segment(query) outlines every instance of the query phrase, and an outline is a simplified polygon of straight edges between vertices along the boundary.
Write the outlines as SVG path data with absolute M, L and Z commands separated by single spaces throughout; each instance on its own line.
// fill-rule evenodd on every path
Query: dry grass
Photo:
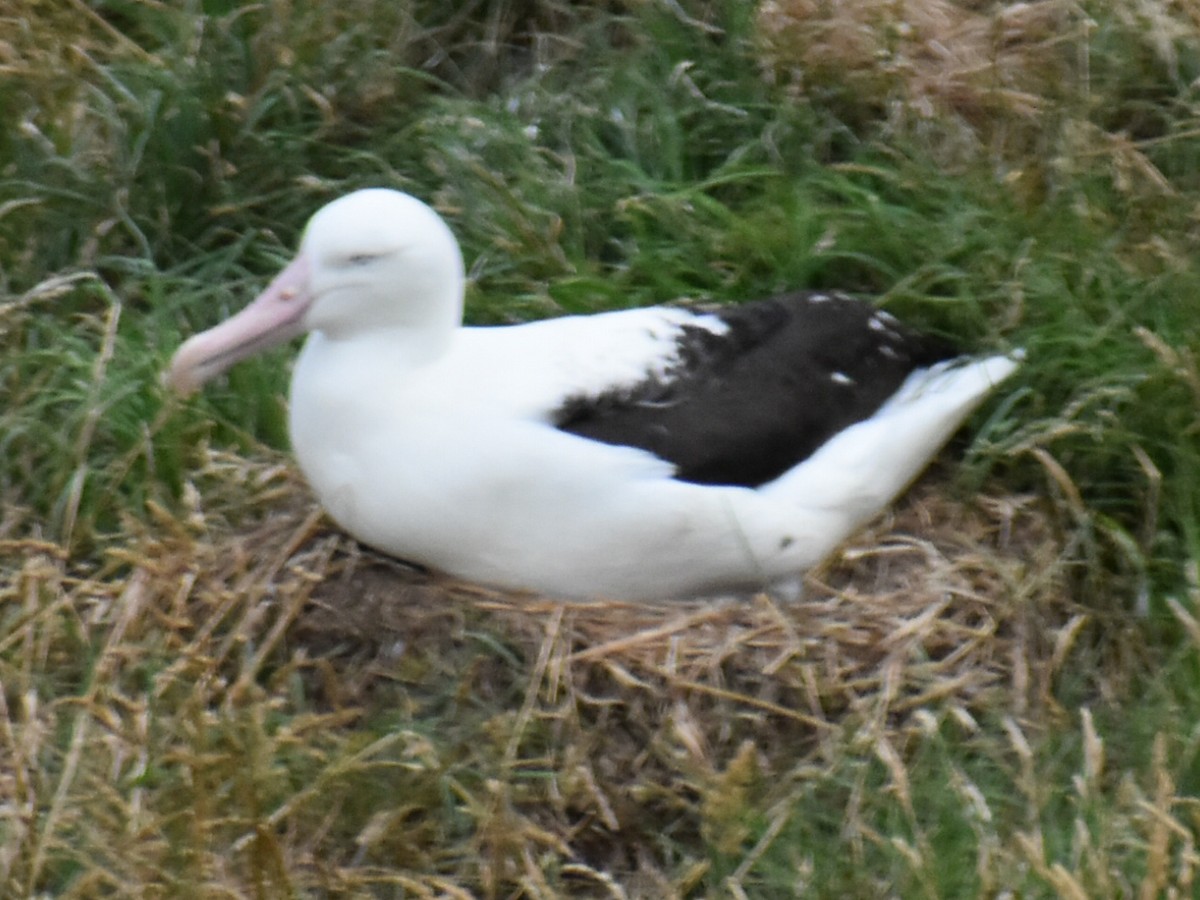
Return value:
M 5 581 L 0 741 L 9 760 L 0 783 L 0 878 L 10 896 L 36 890 L 52 870 L 79 868 L 71 896 L 128 890 L 154 897 L 188 884 L 206 896 L 321 889 L 350 894 L 389 887 L 419 896 L 684 896 L 716 877 L 714 859 L 672 853 L 662 836 L 698 834 L 729 866 L 719 877 L 734 897 L 797 812 L 799 798 L 826 778 L 847 779 L 848 807 L 833 814 L 851 857 L 902 839 L 879 834 L 869 815 L 872 770 L 908 825 L 903 855 L 919 883 L 937 866 L 922 835 L 921 800 L 907 766 L 934 735 L 983 741 L 980 721 L 1002 719 L 1020 790 L 1034 813 L 1050 799 L 1034 775 L 1029 729 L 1071 720 L 1053 701 L 1056 679 L 1089 621 L 1069 600 L 1061 546 L 1046 510 L 1032 499 L 985 497 L 963 505 L 926 486 L 810 578 L 805 603 L 784 606 L 765 596 L 657 606 L 602 602 L 574 604 L 487 591 L 426 576 L 367 551 L 329 529 L 288 467 L 213 455 L 188 520 L 165 516 L 95 572 L 77 572 L 53 545 L 11 540 L 0 549 L 11 562 Z M 1096 885 L 1095 875 L 1046 858 L 1035 829 L 1007 834 L 968 774 L 949 786 L 979 832 L 981 878 L 997 887 L 1018 858 L 1049 884 Z M 1170 825 L 1180 803 L 1164 776 L 1135 809 L 1166 823 L 1152 837 L 1169 856 L 1189 830 Z M 207 513 L 238 492 L 263 515 L 258 523 L 231 524 Z M 1086 711 L 1091 743 L 1082 788 L 1095 790 L 1103 753 Z M 815 862 L 797 845 L 786 851 L 800 878 Z M 747 811 L 766 804 L 768 820 L 756 823 Z M 848 759 L 870 763 L 845 775 Z
M 891 113 L 926 118 L 958 116 L 978 125 L 997 114 L 1029 119 L 1046 110 L 1048 100 L 1061 92 L 1072 45 L 1084 34 L 1085 21 L 1077 4 L 1053 0 L 985 5 L 944 0 L 879 0 L 872 2 L 797 0 L 768 0 L 759 8 L 759 27 L 768 67 L 778 77 L 789 79 L 799 90 L 834 90 Z
M 763 67 L 772 79 L 789 85 L 797 94 L 833 99 L 849 121 L 886 122 L 890 132 L 919 137 L 944 162 L 963 162 L 983 155 L 1017 167 L 1006 178 L 1017 181 L 1023 167 L 1053 157 L 1055 165 L 1076 168 L 1103 160 L 1123 194 L 1170 191 L 1169 184 L 1128 132 L 1137 125 L 1135 113 L 1125 114 L 1109 97 L 1094 93 L 1090 40 L 1097 24 L 1081 4 L 1064 0 L 978 3 L 961 0 L 766 0 L 758 9 L 757 26 Z M 1192 5 L 1125 1 L 1104 12 L 1141 43 L 1170 77 L 1178 80 L 1180 48 L 1194 39 L 1199 18 Z M 1114 128 L 1087 120 L 1096 105 L 1106 107 Z

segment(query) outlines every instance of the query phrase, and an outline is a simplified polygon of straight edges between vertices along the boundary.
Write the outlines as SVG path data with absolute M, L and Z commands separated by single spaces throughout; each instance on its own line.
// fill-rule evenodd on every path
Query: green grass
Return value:
M 1166 4 L 1090 4 L 1054 46 L 1053 78 L 1032 122 L 995 107 L 981 126 L 961 106 L 890 116 L 912 100 L 900 82 L 865 79 L 805 90 L 768 72 L 752 3 L 590 4 L 480 0 L 456 10 L 434 3 L 72 3 L 21 3 L 0 15 L 0 712 L 0 873 L 6 894 L 88 896 L 879 896 L 1153 896 L 1194 890 L 1200 780 L 1200 632 L 1186 626 L 1200 604 L 1200 231 L 1200 58 L 1195 24 Z M 192 401 L 168 398 L 158 377 L 178 342 L 242 305 L 290 253 L 309 214 L 333 196 L 373 183 L 411 190 L 442 209 L 462 243 L 469 271 L 468 318 L 491 324 L 691 298 L 726 302 L 796 287 L 836 287 L 871 295 L 905 318 L 980 350 L 1024 346 L 1028 362 L 978 418 L 941 492 L 968 506 L 973 493 L 1037 498 L 1048 564 L 1006 557 L 995 636 L 1002 683 L 940 695 L 911 710 L 825 673 L 813 682 L 832 727 L 815 730 L 743 698 L 807 709 L 804 666 L 821 668 L 818 651 L 765 677 L 736 652 L 691 679 L 732 693 L 699 693 L 621 656 L 555 669 L 591 635 L 570 612 L 556 638 L 543 617 L 450 598 L 431 611 L 402 603 L 401 654 L 368 636 L 314 634 L 305 602 L 345 546 L 303 531 L 285 453 L 286 351 L 247 362 Z M 904 689 L 919 693 L 925 660 L 917 650 L 900 660 Z

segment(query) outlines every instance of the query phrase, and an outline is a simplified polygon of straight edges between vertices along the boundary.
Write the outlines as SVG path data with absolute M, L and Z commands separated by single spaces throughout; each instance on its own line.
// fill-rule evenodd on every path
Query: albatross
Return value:
M 902 493 L 990 391 L 1014 371 L 1020 354 L 962 357 L 946 342 L 910 329 L 869 303 L 835 292 L 802 292 L 713 309 L 659 306 L 493 327 L 463 327 L 464 267 L 458 243 L 444 220 L 422 201 L 393 189 L 373 188 L 348 194 L 319 209 L 309 221 L 296 256 L 245 309 L 178 348 L 166 382 L 185 395 L 251 354 L 307 332 L 290 384 L 289 430 L 298 464 L 327 514 L 351 536 L 389 555 L 476 583 L 564 597 L 651 600 L 797 588 L 802 575 Z

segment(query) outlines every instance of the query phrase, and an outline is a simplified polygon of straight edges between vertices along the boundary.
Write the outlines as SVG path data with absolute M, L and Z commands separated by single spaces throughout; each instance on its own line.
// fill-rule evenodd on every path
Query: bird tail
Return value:
M 761 495 L 810 510 L 840 510 L 846 514 L 846 533 L 861 524 L 894 500 L 919 474 L 979 403 L 1016 369 L 1024 354 L 1019 350 L 1010 355 L 999 355 L 981 359 L 955 359 L 915 372 L 873 416 L 838 433 L 801 464 L 758 489 Z

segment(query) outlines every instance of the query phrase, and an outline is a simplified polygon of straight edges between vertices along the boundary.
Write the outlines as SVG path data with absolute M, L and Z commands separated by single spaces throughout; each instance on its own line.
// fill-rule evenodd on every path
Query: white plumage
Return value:
M 898 495 L 989 391 L 1016 368 L 1014 358 L 952 359 L 898 370 L 891 363 L 924 340 L 856 302 L 821 294 L 790 298 L 763 312 L 787 322 L 753 333 L 732 314 L 659 307 L 493 328 L 462 328 L 463 266 L 457 243 L 440 217 L 414 197 L 377 188 L 348 195 L 322 208 L 310 222 L 298 256 L 245 311 L 184 344 L 174 358 L 169 381 L 185 393 L 263 346 L 311 332 L 293 372 L 289 427 L 298 462 L 325 509 L 349 533 L 380 550 L 472 581 L 572 597 L 667 598 L 790 584 Z M 707 476 L 690 476 L 674 454 L 676 426 L 656 428 L 659 408 L 706 436 L 720 435 L 721 423 L 705 413 L 705 398 L 719 391 L 728 410 L 741 389 L 749 406 L 767 403 L 797 380 L 796 366 L 822 372 L 823 361 L 770 360 L 775 332 L 790 329 L 785 351 L 803 339 L 806 317 L 835 307 L 875 349 L 824 373 L 820 402 L 832 410 L 841 395 L 860 402 L 864 383 L 890 365 L 890 398 L 766 480 L 714 484 Z M 738 355 L 756 354 L 755 370 L 782 373 L 759 393 L 738 381 Z M 607 430 L 599 439 L 573 432 L 567 421 L 592 403 Z M 639 446 L 621 445 L 626 413 L 637 417 Z M 776 419 L 765 404 L 757 418 Z M 739 461 L 722 458 L 723 472 Z

